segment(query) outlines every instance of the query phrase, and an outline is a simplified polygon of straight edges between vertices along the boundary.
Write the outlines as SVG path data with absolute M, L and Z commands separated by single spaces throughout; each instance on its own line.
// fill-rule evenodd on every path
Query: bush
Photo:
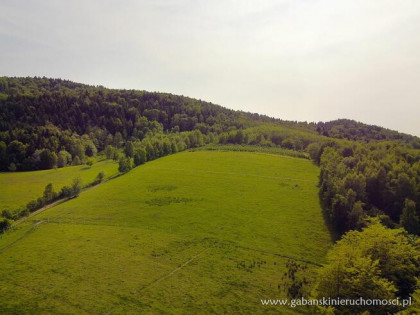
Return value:
M 133 161 L 131 158 L 125 157 L 121 157 L 119 160 L 119 169 L 118 167 L 119 172 L 124 173 L 125 173 L 131 170 L 133 166 Z
M 50 184 L 47 184 L 44 190 L 43 195 L 44 203 L 47 203 L 56 199 L 57 197 L 57 195 L 53 188 L 53 187 L 52 183 L 48 183 Z
M 30 213 L 31 212 L 32 212 L 38 209 L 37 206 L 37 201 L 35 200 L 31 200 L 31 201 L 27 203 L 26 207 Z
M 96 175 L 95 183 L 99 183 L 102 182 L 105 176 L 105 175 L 104 171 L 100 171 L 102 172 L 99 172 L 97 176 Z
M 81 161 L 79 157 L 80 156 L 77 156 L 73 159 L 72 164 L 74 166 L 81 165 L 82 162 Z
M 65 166 L 71 163 L 72 159 L 72 157 L 70 153 L 65 150 L 61 150 L 58 154 L 57 166 L 60 168 Z
M 17 218 L 21 218 L 29 215 L 30 211 L 26 208 L 20 208 L 17 213 Z
M 90 168 L 94 163 L 94 162 L 92 158 L 88 158 L 86 162 L 86 163 Z
M 134 164 L 137 166 L 145 163 L 147 159 L 147 154 L 145 149 L 144 148 L 140 148 L 136 150 L 135 149 L 134 158 Z
M 1 216 L 8 219 L 12 219 L 10 220 L 14 219 L 15 215 L 14 214 L 11 210 L 7 209 L 4 209 L 3 211 L 2 209 Z
M 72 188 L 68 186 L 64 186 L 64 188 L 63 186 L 60 192 L 60 197 L 70 197 L 72 193 Z
M 113 146 L 109 145 L 107 145 L 105 149 L 105 154 L 107 159 L 113 159 L 114 157 L 114 153 L 115 155 L 116 150 Z
M 0 232 L 4 232 L 5 231 L 11 227 L 13 221 L 9 219 L 5 218 L 0 218 Z
M 73 181 L 71 188 L 71 197 L 78 196 L 82 187 L 82 182 L 80 178 L 81 177 L 76 177 L 78 178 L 74 178 Z

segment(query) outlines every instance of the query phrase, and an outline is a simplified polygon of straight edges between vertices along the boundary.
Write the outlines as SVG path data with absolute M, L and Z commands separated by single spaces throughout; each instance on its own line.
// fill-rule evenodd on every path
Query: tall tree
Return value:
M 420 225 L 419 216 L 417 215 L 416 206 L 415 202 L 409 199 L 405 199 L 404 206 L 401 217 L 400 218 L 400 225 L 406 229 L 408 233 L 414 234 L 418 234 L 420 231 Z

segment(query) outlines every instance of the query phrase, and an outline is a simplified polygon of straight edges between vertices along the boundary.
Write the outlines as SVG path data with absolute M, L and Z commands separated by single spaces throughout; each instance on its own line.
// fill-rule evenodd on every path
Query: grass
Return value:
M 293 150 L 277 147 L 270 147 L 250 145 L 244 145 L 230 144 L 226 145 L 214 144 L 210 144 L 203 147 L 195 148 L 190 151 L 200 151 L 204 150 L 211 151 L 223 151 L 246 152 L 252 152 L 270 154 L 277 154 L 285 156 L 289 156 L 298 158 L 302 158 L 309 159 L 309 154 L 305 152 L 300 152 Z
M 0 239 L 0 313 L 168 313 L 258 313 L 279 311 L 279 307 L 262 306 L 259 299 L 284 297 L 283 275 L 288 256 L 307 263 L 306 277 L 311 281 L 318 265 L 323 263 L 326 252 L 332 244 L 318 202 L 316 183 L 319 170 L 309 160 L 246 152 L 197 151 L 180 153 L 162 158 L 138 167 L 130 172 L 83 193 L 77 198 L 45 211 L 4 234 Z M 281 309 L 282 314 L 293 313 L 292 309 Z
M 0 211 L 4 209 L 15 209 L 24 206 L 30 201 L 42 196 L 45 187 L 48 183 L 52 183 L 55 191 L 59 191 L 64 185 L 70 185 L 74 177 L 80 177 L 84 185 L 94 181 L 96 176 L 101 171 L 105 171 L 105 178 L 118 174 L 118 163 L 111 160 L 106 160 L 95 163 L 90 167 L 85 165 L 73 166 L 62 168 L 38 171 L 24 172 L 0 172 L 0 185 L 2 193 L 0 195 Z

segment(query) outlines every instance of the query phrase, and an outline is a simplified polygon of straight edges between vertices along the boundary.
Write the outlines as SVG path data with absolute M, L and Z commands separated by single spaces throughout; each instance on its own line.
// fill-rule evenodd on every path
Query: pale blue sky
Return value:
M 0 0 L 0 75 L 58 77 L 79 82 L 116 88 L 128 88 L 175 93 L 210 101 L 226 107 L 261 113 L 288 120 L 324 121 L 340 118 L 349 118 L 390 128 L 420 136 L 420 0 L 362 0 L 343 1 L 335 0 L 228 1 L 190 1 L 184 0 L 116 1 Z

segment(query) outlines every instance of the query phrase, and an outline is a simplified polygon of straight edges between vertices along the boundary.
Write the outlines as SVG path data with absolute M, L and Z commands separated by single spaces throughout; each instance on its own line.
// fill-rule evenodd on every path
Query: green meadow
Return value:
M 49 183 L 53 183 L 55 191 L 59 191 L 64 185 L 70 185 L 75 177 L 80 177 L 84 186 L 94 181 L 99 172 L 104 171 L 106 178 L 118 174 L 118 163 L 111 160 L 105 160 L 95 163 L 90 167 L 86 165 L 72 166 L 47 170 L 24 172 L 0 172 L 0 185 L 1 189 L 0 200 L 0 211 L 4 209 L 14 209 L 25 205 L 32 200 L 42 196 L 45 186 Z
M 304 273 L 309 282 L 314 279 L 316 270 L 324 261 L 325 255 L 332 243 L 319 206 L 317 187 L 319 169 L 308 160 L 271 154 L 244 152 L 197 151 L 179 153 L 161 158 L 138 167 L 126 174 L 94 187 L 74 199 L 49 209 L 19 225 L 0 237 L 0 313 L 108 313 L 112 314 L 147 313 L 245 313 L 250 314 L 268 312 L 294 313 L 293 309 L 262 306 L 260 300 L 285 297 L 283 276 L 288 258 L 295 259 L 308 267 Z M 8 196 L 8 203 L 22 204 L 16 199 L 29 197 L 22 192 L 18 194 L 2 177 L 1 186 L 15 193 L 15 197 Z M 25 184 L 24 176 L 31 178 L 31 173 L 0 174 Z M 59 183 L 51 179 L 56 188 L 68 182 L 64 179 Z M 70 179 L 83 171 L 78 168 L 67 168 L 78 170 L 71 173 Z M 67 172 L 64 169 L 49 172 Z

